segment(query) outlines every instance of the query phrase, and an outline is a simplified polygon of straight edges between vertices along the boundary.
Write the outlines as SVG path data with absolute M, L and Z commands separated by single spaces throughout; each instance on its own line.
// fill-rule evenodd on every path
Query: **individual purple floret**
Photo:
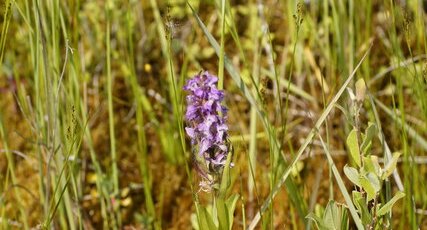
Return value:
M 187 108 L 185 116 L 187 123 L 186 132 L 191 139 L 191 144 L 197 152 L 199 157 L 203 158 L 210 173 L 217 173 L 222 169 L 225 164 L 229 150 L 227 145 L 228 129 L 226 122 L 226 115 L 227 111 L 225 107 L 220 104 L 224 98 L 224 92 L 217 89 L 218 78 L 205 71 L 188 80 L 183 89 L 189 92 L 186 98 L 187 104 Z

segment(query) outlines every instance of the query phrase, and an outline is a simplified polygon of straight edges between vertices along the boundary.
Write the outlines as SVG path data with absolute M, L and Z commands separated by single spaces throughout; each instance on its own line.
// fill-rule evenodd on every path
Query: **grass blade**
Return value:
M 272 191 L 267 199 L 264 203 L 261 209 L 261 212 L 265 211 L 267 207 L 268 207 L 272 200 L 288 177 L 293 167 L 297 162 L 305 150 L 311 142 L 325 120 L 327 116 L 330 112 L 349 84 L 354 77 L 356 72 L 365 58 L 366 58 L 372 46 L 372 43 L 370 47 L 366 52 L 356 67 L 350 75 L 337 93 L 322 114 L 316 123 L 314 127 L 310 132 L 302 145 L 299 150 L 295 158 L 282 175 L 281 178 Z M 252 221 L 248 228 L 248 229 L 253 230 L 259 221 L 261 214 L 259 211 Z

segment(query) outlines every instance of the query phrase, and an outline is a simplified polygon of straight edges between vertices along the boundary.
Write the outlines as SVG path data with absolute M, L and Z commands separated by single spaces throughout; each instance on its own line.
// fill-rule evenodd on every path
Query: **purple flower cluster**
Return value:
M 227 111 L 225 107 L 220 104 L 224 98 L 224 92 L 217 89 L 218 78 L 205 71 L 188 80 L 183 89 L 189 92 L 186 98 L 187 102 L 187 108 L 185 116 L 188 126 L 185 128 L 186 132 L 191 139 L 191 144 L 197 148 L 198 156 L 203 157 L 210 172 L 216 172 L 224 166 L 228 153 L 227 138 L 228 127 L 226 123 L 226 115 Z

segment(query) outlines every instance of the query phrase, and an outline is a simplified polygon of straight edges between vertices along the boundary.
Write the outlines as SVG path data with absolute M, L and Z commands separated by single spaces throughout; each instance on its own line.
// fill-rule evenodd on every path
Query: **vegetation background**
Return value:
M 330 199 L 345 204 L 342 189 L 337 184 L 326 155 L 331 156 L 349 191 L 355 189 L 342 172 L 344 165 L 353 165 L 345 140 L 353 127 L 355 116 L 348 91 L 338 93 L 348 78 L 353 78 L 347 88 L 353 89 L 357 79 L 365 79 L 368 95 L 357 118 L 363 130 L 371 121 L 378 127 L 379 137 L 372 142 L 372 152 L 383 165 L 389 152 L 401 152 L 396 172 L 385 184 L 379 195 L 384 202 L 399 189 L 407 195 L 393 207 L 390 225 L 397 229 L 427 229 L 427 84 L 426 1 L 416 0 L 317 1 L 257 0 L 238 1 L 157 0 L 93 1 L 67 0 L 2 0 L 0 11 L 0 229 L 45 228 L 66 229 L 191 229 L 194 224 L 195 200 L 208 204 L 212 195 L 199 190 L 199 177 L 191 167 L 191 148 L 184 132 L 185 93 L 181 89 L 186 80 L 202 70 L 207 70 L 224 78 L 225 104 L 229 109 L 230 140 L 234 149 L 230 191 L 240 195 L 234 217 L 234 229 L 244 229 L 252 220 L 269 195 L 275 193 L 260 228 L 267 229 L 302 229 L 311 226 L 305 217 L 311 212 L 320 214 Z M 274 191 L 275 185 L 280 185 L 286 168 L 292 171 L 280 190 Z M 210 35 L 219 43 L 213 46 Z M 327 107 L 332 100 L 334 107 Z

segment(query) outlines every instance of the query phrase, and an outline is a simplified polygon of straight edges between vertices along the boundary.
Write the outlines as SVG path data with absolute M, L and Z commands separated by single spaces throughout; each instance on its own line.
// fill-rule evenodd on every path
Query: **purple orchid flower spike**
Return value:
M 227 115 L 227 109 L 220 104 L 224 98 L 224 92 L 217 89 L 218 78 L 206 71 L 200 73 L 187 81 L 183 89 L 190 93 L 186 96 L 187 106 L 185 117 L 187 124 L 185 128 L 187 135 L 191 138 L 191 143 L 195 152 L 193 157 L 197 159 L 202 159 L 206 165 L 207 173 L 216 175 L 220 173 L 224 166 L 229 152 L 228 134 Z M 200 165 L 195 165 L 204 178 L 204 172 L 200 172 Z

